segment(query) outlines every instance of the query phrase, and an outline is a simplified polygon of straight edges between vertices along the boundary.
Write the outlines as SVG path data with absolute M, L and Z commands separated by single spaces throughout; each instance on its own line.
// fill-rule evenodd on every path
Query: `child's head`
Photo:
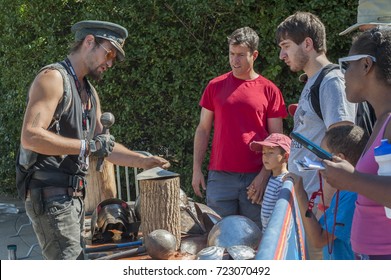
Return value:
M 321 143 L 321 147 L 327 151 L 333 154 L 345 159 L 353 165 L 355 165 L 359 159 L 368 141 L 369 137 L 368 133 L 360 127 L 356 125 L 342 125 L 331 128 L 326 132 L 324 137 Z
M 276 168 L 281 168 L 282 166 L 286 166 L 290 151 L 291 140 L 288 136 L 278 133 L 273 133 L 264 140 L 262 141 L 255 141 L 250 144 L 250 149 L 254 151 L 262 152 L 262 160 L 264 165 L 267 170 L 272 170 Z

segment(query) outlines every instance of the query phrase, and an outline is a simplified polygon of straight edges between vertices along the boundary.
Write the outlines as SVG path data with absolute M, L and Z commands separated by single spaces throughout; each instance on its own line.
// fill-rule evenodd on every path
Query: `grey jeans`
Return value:
M 208 176 L 206 194 L 207 205 L 223 217 L 231 215 L 242 215 L 247 217 L 253 221 L 262 229 L 260 217 L 261 206 L 257 204 L 252 204 L 250 200 L 247 199 L 247 188 L 251 183 L 258 173 L 239 173 L 219 171 L 209 171 Z
M 37 207 L 30 198 L 26 199 L 25 204 L 26 212 L 32 222 L 33 227 L 45 259 L 60 260 L 84 259 L 82 251 L 82 244 L 83 240 L 81 236 L 84 226 L 84 202 L 82 198 L 72 198 L 67 195 L 58 196 L 42 201 L 43 213 L 36 213 Z

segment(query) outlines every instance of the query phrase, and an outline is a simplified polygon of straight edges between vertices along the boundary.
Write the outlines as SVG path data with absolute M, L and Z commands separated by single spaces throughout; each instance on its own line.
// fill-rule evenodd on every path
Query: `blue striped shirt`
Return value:
M 265 192 L 263 199 L 261 211 L 262 232 L 265 232 L 267 226 L 274 209 L 274 207 L 276 203 L 281 189 L 283 184 L 282 179 L 287 173 L 283 173 L 277 176 L 270 176 Z

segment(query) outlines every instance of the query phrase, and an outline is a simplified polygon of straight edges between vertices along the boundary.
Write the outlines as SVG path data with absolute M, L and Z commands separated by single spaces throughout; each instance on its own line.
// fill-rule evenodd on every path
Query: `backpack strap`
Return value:
M 374 123 L 375 125 L 376 120 L 376 116 L 373 108 L 367 101 L 363 101 L 365 102 L 358 103 L 356 116 L 355 123 L 364 129 L 370 135 L 372 134 Z
M 334 70 L 339 68 L 339 65 L 335 64 L 329 64 L 322 68 L 322 69 L 314 83 L 311 87 L 310 90 L 310 98 L 312 106 L 315 112 L 319 117 L 322 121 L 324 119 L 323 118 L 320 105 L 320 99 L 319 94 L 320 86 L 325 76 L 330 72 Z
M 64 66 L 63 62 L 59 62 L 57 63 L 51 64 L 44 67 L 40 70 L 40 72 L 45 70 L 48 69 L 53 69 L 59 71 L 62 77 L 63 81 L 63 86 L 64 92 L 62 98 L 57 106 L 51 123 L 47 129 L 51 129 L 55 124 L 56 126 L 56 130 L 57 134 L 58 134 L 60 130 L 59 123 L 60 119 L 64 112 L 65 112 L 70 108 L 72 99 L 70 79 L 67 71 L 65 66 Z

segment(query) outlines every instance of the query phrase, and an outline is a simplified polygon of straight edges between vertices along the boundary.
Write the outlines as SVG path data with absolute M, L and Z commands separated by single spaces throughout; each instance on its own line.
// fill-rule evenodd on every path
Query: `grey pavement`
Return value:
M 20 199 L 4 195 L 0 195 L 0 260 L 9 260 L 7 245 L 16 245 L 16 259 L 37 260 L 43 260 L 41 250 L 39 246 L 31 224 L 25 211 L 24 204 Z

